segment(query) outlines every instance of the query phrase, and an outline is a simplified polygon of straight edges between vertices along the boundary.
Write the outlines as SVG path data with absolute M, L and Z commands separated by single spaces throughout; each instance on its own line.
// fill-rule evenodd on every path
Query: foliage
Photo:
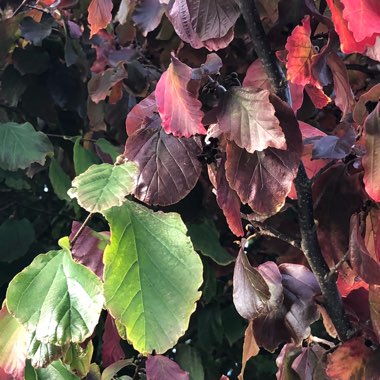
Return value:
M 0 280 L 2 307 L 0 311 L 0 379 L 83 379 L 214 380 L 264 378 L 312 380 L 380 379 L 380 130 L 380 7 L 375 0 L 7 0 L 0 2 Z M 346 317 L 349 329 L 342 335 L 335 311 Z M 311 220 L 310 231 L 304 231 L 305 215 Z M 307 252 L 314 243 L 316 262 Z M 286 76 L 277 84 L 274 70 Z M 300 192 L 311 187 L 312 194 L 306 198 Z M 339 301 L 332 310 L 330 295 Z M 308 177 L 299 183 L 303 169 Z M 334 284 L 327 292 L 324 281 Z

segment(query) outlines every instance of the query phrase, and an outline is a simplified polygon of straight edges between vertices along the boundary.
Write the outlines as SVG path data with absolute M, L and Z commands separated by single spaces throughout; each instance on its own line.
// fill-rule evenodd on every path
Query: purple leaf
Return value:
M 146 364 L 146 370 L 147 380 L 189 380 L 189 373 L 184 371 L 179 367 L 177 363 L 166 357 L 162 355 L 154 355 L 156 356 L 149 355 Z
M 160 23 L 166 8 L 166 5 L 161 3 L 159 0 L 139 0 L 136 4 L 134 10 L 132 14 L 132 20 L 141 31 L 145 37 L 149 32 L 156 29 Z
M 107 317 L 105 323 L 103 336 L 102 355 L 102 363 L 105 368 L 117 361 L 125 358 L 124 352 L 120 345 L 120 337 L 114 321 L 110 314 L 107 314 Z
M 193 189 L 197 182 L 201 172 L 202 166 L 197 156 L 201 154 L 202 149 L 198 138 L 177 138 L 170 134 L 165 133 L 161 125 L 161 120 L 158 114 L 151 114 L 150 118 L 146 120 L 145 125 L 130 136 L 126 142 L 124 155 L 130 160 L 136 162 L 139 166 L 137 184 L 134 195 L 140 200 L 149 204 L 165 206 L 176 203 L 182 199 Z

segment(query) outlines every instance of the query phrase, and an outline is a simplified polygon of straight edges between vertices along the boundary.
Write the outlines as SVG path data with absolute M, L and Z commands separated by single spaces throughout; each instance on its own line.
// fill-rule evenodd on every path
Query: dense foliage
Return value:
M 86 379 L 211 380 L 244 379 L 313 380 L 380 379 L 380 140 L 380 5 L 374 0 L 2 0 L 0 6 L 0 274 L 2 307 L 0 313 L 0 380 Z

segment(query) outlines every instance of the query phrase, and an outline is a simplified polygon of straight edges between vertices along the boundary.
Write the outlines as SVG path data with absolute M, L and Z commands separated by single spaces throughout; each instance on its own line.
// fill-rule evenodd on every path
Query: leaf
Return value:
M 112 207 L 122 205 L 125 198 L 128 194 L 132 193 L 135 187 L 137 171 L 138 169 L 136 164 L 132 162 L 127 162 L 120 165 L 112 165 L 104 163 L 90 166 L 85 172 L 74 178 L 72 184 L 72 188 L 68 191 L 68 195 L 72 198 L 77 198 L 79 205 L 91 213 L 102 212 Z
M 103 304 L 102 285 L 98 277 L 85 267 L 74 262 L 68 250 L 64 249 L 57 251 L 53 251 L 37 256 L 30 265 L 14 277 L 7 288 L 7 308 L 28 331 L 36 333 L 35 338 L 43 343 L 52 343 L 58 345 L 63 345 L 69 342 L 80 343 L 90 336 L 97 323 Z
M 356 134 L 354 128 L 350 126 L 346 131 L 344 135 L 340 137 L 330 135 L 322 137 L 316 142 L 313 148 L 312 153 L 312 159 L 343 159 L 350 154 L 355 143 L 356 139 Z
M 36 162 L 42 165 L 45 163 L 46 155 L 51 155 L 53 151 L 53 148 L 47 136 L 41 132 L 36 132 L 32 125 L 28 122 L 21 124 L 13 122 L 8 122 L 4 123 L 0 123 L 0 139 L 1 143 L 0 156 L 0 168 L 6 170 L 15 171 L 19 169 L 25 169 Z
M 357 275 L 359 275 L 366 283 L 376 285 L 380 285 L 380 265 L 376 257 L 372 257 L 368 251 L 366 247 L 362 236 L 361 235 L 359 223 L 359 214 L 352 214 L 350 222 L 350 229 L 349 252 L 349 256 L 350 264 Z
M 136 3 L 132 15 L 132 19 L 136 26 L 141 30 L 142 34 L 146 37 L 149 32 L 155 30 L 159 25 L 166 8 L 159 0 L 141 0 Z
M 308 380 L 312 380 L 316 379 L 321 380 L 329 380 L 326 375 L 323 360 L 323 356 L 326 352 L 321 346 L 315 345 L 313 346 L 303 347 L 301 352 L 294 360 L 291 365 L 291 368 L 299 375 L 300 379 Z
M 343 14 L 344 19 L 347 20 L 348 27 L 352 32 L 355 40 L 359 42 L 374 35 L 374 34 L 379 35 L 380 33 L 379 25 L 380 19 L 380 9 L 376 0 L 341 0 L 344 7 Z
M 200 223 L 188 223 L 187 226 L 189 235 L 193 244 L 195 250 L 200 251 L 204 255 L 209 257 L 213 260 L 220 265 L 227 265 L 231 263 L 235 260 L 221 245 L 219 241 L 219 233 L 211 219 L 205 219 Z
M 170 380 L 189 380 L 189 374 L 181 369 L 178 364 L 166 357 L 161 355 L 154 355 L 156 356 L 149 355 L 146 364 L 146 370 L 147 380 L 163 380 L 161 379 Z
M 254 337 L 253 330 L 252 321 L 249 321 L 248 327 L 246 328 L 243 345 L 242 362 L 242 366 L 241 371 L 238 377 L 239 380 L 244 380 L 244 372 L 246 364 L 250 358 L 254 357 L 254 356 L 258 355 L 260 350 L 256 342 Z
M 348 24 L 346 20 L 343 16 L 344 7 L 342 0 L 326 0 L 329 7 L 332 15 L 332 19 L 335 29 L 339 36 L 340 40 L 340 45 L 342 52 L 348 54 L 357 52 L 362 53 L 365 51 L 366 47 L 374 45 L 376 38 L 376 34 L 370 37 L 360 41 L 356 41 L 351 31 L 348 27 Z
M 100 163 L 100 159 L 91 151 L 83 147 L 80 142 L 83 137 L 78 137 L 74 144 L 73 157 L 75 172 L 77 176 L 86 171 L 91 165 Z
M 59 360 L 52 363 L 46 368 L 39 368 L 35 369 L 27 362 L 25 373 L 25 380 L 53 380 L 51 379 L 58 380 L 79 380 L 80 378 L 76 376 Z
M 192 69 L 172 55 L 169 67 L 162 75 L 157 84 L 155 94 L 157 106 L 159 112 L 162 120 L 162 126 L 166 133 L 171 133 L 175 136 L 180 137 L 189 137 L 198 134 L 206 134 L 206 131 L 201 121 L 204 115 L 201 110 L 202 104 L 198 99 L 198 95 L 199 83 L 196 87 L 196 92 L 191 87 Z
M 5 373 L 11 375 L 16 380 L 24 380 L 24 372 L 26 356 L 26 332 L 23 326 L 14 318 L 10 315 L 5 305 L 3 306 L 0 312 L 0 369 L 3 369 Z
M 189 380 L 205 380 L 205 375 L 201 357 L 200 352 L 194 347 L 188 344 L 181 344 L 176 347 L 176 355 L 175 359 L 182 370 L 188 372 L 189 376 Z
M 354 94 L 353 93 L 349 82 L 348 73 L 345 65 L 342 59 L 335 53 L 330 53 L 327 59 L 327 62 L 331 70 L 333 76 L 335 96 L 335 104 L 339 107 L 342 112 L 342 121 L 348 115 L 352 114 L 355 104 Z
M 27 219 L 24 218 L 20 220 L 10 219 L 5 220 L 0 226 L 0 239 L 1 243 L 0 248 L 0 262 L 12 262 L 24 256 L 27 252 L 35 239 L 35 232 L 32 223 Z
M 379 83 L 369 89 L 368 91 L 361 95 L 354 109 L 353 116 L 354 119 L 357 124 L 362 125 L 364 124 L 365 120 L 369 113 L 366 107 L 366 103 L 369 102 L 378 102 L 380 98 L 380 83 Z
M 225 155 L 221 159 L 217 160 L 216 169 L 213 165 L 208 165 L 208 169 L 209 177 L 216 190 L 216 199 L 219 206 L 221 208 L 226 219 L 229 227 L 234 234 L 239 237 L 244 235 L 244 231 L 242 225 L 240 209 L 241 203 L 237 194 L 230 186 L 226 178 L 225 163 Z
M 297 356 L 301 353 L 301 349 L 292 343 L 284 345 L 280 353 L 276 359 L 276 363 L 278 370 L 276 374 L 276 380 L 301 380 L 297 373 L 293 370 L 292 365 Z
M 107 314 L 107 317 L 105 323 L 102 341 L 103 342 L 102 347 L 102 363 L 105 368 L 116 362 L 120 360 L 125 359 L 125 355 L 123 350 L 120 344 L 120 337 L 114 321 L 110 314 Z
M 70 201 L 70 197 L 67 195 L 67 191 L 71 188 L 71 181 L 69 176 L 65 172 L 55 158 L 52 158 L 50 162 L 49 171 L 49 179 L 55 193 L 60 200 Z
M 109 231 L 97 232 L 86 226 L 77 239 L 72 249 L 72 255 L 75 260 L 87 267 L 102 279 L 103 275 L 103 252 L 106 246 L 109 242 Z M 69 237 L 70 241 L 72 240 L 82 225 L 81 223 L 74 221 L 72 225 L 71 233 Z
M 243 81 L 243 87 L 252 87 L 256 89 L 263 89 L 271 91 L 271 84 L 268 77 L 264 67 L 260 60 L 256 59 L 248 68 L 245 77 Z
M 107 140 L 103 138 L 99 138 L 101 139 L 96 140 L 96 148 L 99 148 L 101 152 L 100 153 L 97 149 L 98 154 L 102 157 L 103 161 L 106 162 L 104 157 L 110 156 L 111 160 L 112 163 L 116 162 L 117 158 L 118 157 L 120 153 L 117 147 L 112 144 Z
M 200 80 L 209 75 L 214 75 L 219 73 L 220 69 L 223 65 L 223 63 L 220 57 L 215 53 L 212 53 L 207 55 L 205 63 L 201 64 L 200 68 L 196 68 L 192 69 L 192 79 L 195 80 Z
M 279 149 L 286 149 L 286 144 L 285 137 L 278 120 L 275 115 L 275 109 L 269 99 L 269 90 L 258 90 L 251 88 L 231 87 L 222 106 L 221 112 L 218 116 L 219 127 L 226 135 L 229 140 L 235 142 L 240 148 L 244 148 L 249 152 L 262 151 L 270 146 Z
M 165 206 L 174 204 L 185 197 L 195 186 L 199 178 L 202 166 L 197 157 L 202 151 L 199 139 L 195 138 L 177 138 L 170 134 L 168 134 L 162 129 L 159 115 L 153 114 L 144 126 L 127 139 L 124 155 L 128 160 L 133 161 L 139 165 L 139 170 L 137 179 L 137 183 L 134 194 L 140 200 L 149 204 Z
M 285 48 L 288 51 L 286 69 L 287 67 L 287 79 L 293 83 L 302 86 L 310 84 L 314 86 L 320 87 L 318 80 L 313 76 L 312 69 L 312 58 L 315 53 L 310 37 L 311 33 L 310 16 L 306 15 L 302 21 L 302 25 L 296 26 L 293 30 L 291 36 L 288 37 Z
M 370 285 L 369 290 L 369 303 L 371 320 L 372 326 L 377 338 L 379 339 L 380 335 L 380 286 L 376 285 Z
M 328 362 L 326 370 L 327 375 L 333 380 L 349 380 L 355 378 L 363 378 L 365 369 L 365 364 L 371 353 L 371 349 L 365 345 L 361 338 L 355 338 L 345 342 L 332 353 L 328 357 Z
M 82 345 L 76 344 L 71 344 L 68 350 L 65 355 L 64 360 L 65 364 L 69 365 L 70 370 L 81 378 L 85 377 L 89 373 L 90 369 L 91 359 L 92 358 L 94 349 L 91 339 L 86 345 L 82 347 Z
M 146 354 L 154 350 L 158 353 L 162 353 L 171 348 L 184 333 L 188 325 L 190 316 L 195 309 L 195 303 L 200 297 L 199 288 L 202 282 L 202 266 L 200 258 L 193 250 L 190 239 L 186 235 L 186 229 L 178 214 L 154 212 L 136 203 L 128 201 L 121 207 L 115 207 L 104 213 L 111 227 L 111 243 L 106 249 L 104 255 L 105 270 L 104 275 L 104 286 L 106 305 L 113 317 L 126 326 L 128 339 L 139 352 Z
M 233 279 L 233 301 L 236 308 L 240 315 L 244 318 L 250 320 L 257 317 L 266 310 L 266 306 L 271 298 L 269 287 L 262 274 L 255 268 L 251 266 L 244 251 L 244 241 L 242 241 L 242 245 L 235 263 Z
M 0 20 L 0 34 L 2 37 L 0 41 L 0 68 L 2 69 L 5 63 L 8 53 L 11 49 L 13 44 L 18 38 L 19 32 L 18 33 L 19 28 L 19 24 L 24 15 L 20 13 L 18 15 Z
M 106 28 L 109 23 L 111 22 L 113 5 L 112 0 L 92 0 L 89 6 L 88 11 L 88 22 L 90 25 L 90 32 L 91 30 L 90 37 L 91 37 L 95 34 L 100 30 Z
M 55 20 L 51 17 L 44 15 L 40 22 L 36 22 L 33 18 L 29 17 L 25 17 L 20 23 L 21 34 L 26 40 L 31 41 L 34 45 L 38 46 L 42 46 L 42 41 L 51 34 L 52 30 L 52 26 Z
M 380 202 L 380 168 L 378 164 L 380 163 L 380 103 L 378 103 L 375 109 L 369 114 L 364 123 L 364 128 L 366 152 L 362 160 L 362 164 L 364 169 L 364 176 L 363 180 L 367 194 L 376 202 Z

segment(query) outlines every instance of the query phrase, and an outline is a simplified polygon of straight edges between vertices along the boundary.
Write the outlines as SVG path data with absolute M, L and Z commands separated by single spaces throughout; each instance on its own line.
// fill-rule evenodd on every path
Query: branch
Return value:
M 323 257 L 317 237 L 316 228 L 314 221 L 313 204 L 311 188 L 311 182 L 308 178 L 304 167 L 301 161 L 295 183 L 298 200 L 298 210 L 301 239 L 301 248 L 320 286 L 324 299 L 326 309 L 333 323 L 341 341 L 346 341 L 353 335 L 353 331 L 345 313 L 342 300 L 336 285 L 335 279 L 331 277 L 329 269 Z M 291 104 L 290 92 L 284 75 L 274 54 L 271 50 L 270 45 L 263 28 L 260 19 L 254 0 L 240 0 L 240 7 L 248 30 L 251 36 L 256 53 L 263 64 L 267 74 L 277 94 L 284 100 Z
M 87 225 L 89 221 L 90 221 L 94 214 L 93 213 L 89 213 L 87 217 L 70 242 L 71 249 L 74 246 L 77 240 Z

